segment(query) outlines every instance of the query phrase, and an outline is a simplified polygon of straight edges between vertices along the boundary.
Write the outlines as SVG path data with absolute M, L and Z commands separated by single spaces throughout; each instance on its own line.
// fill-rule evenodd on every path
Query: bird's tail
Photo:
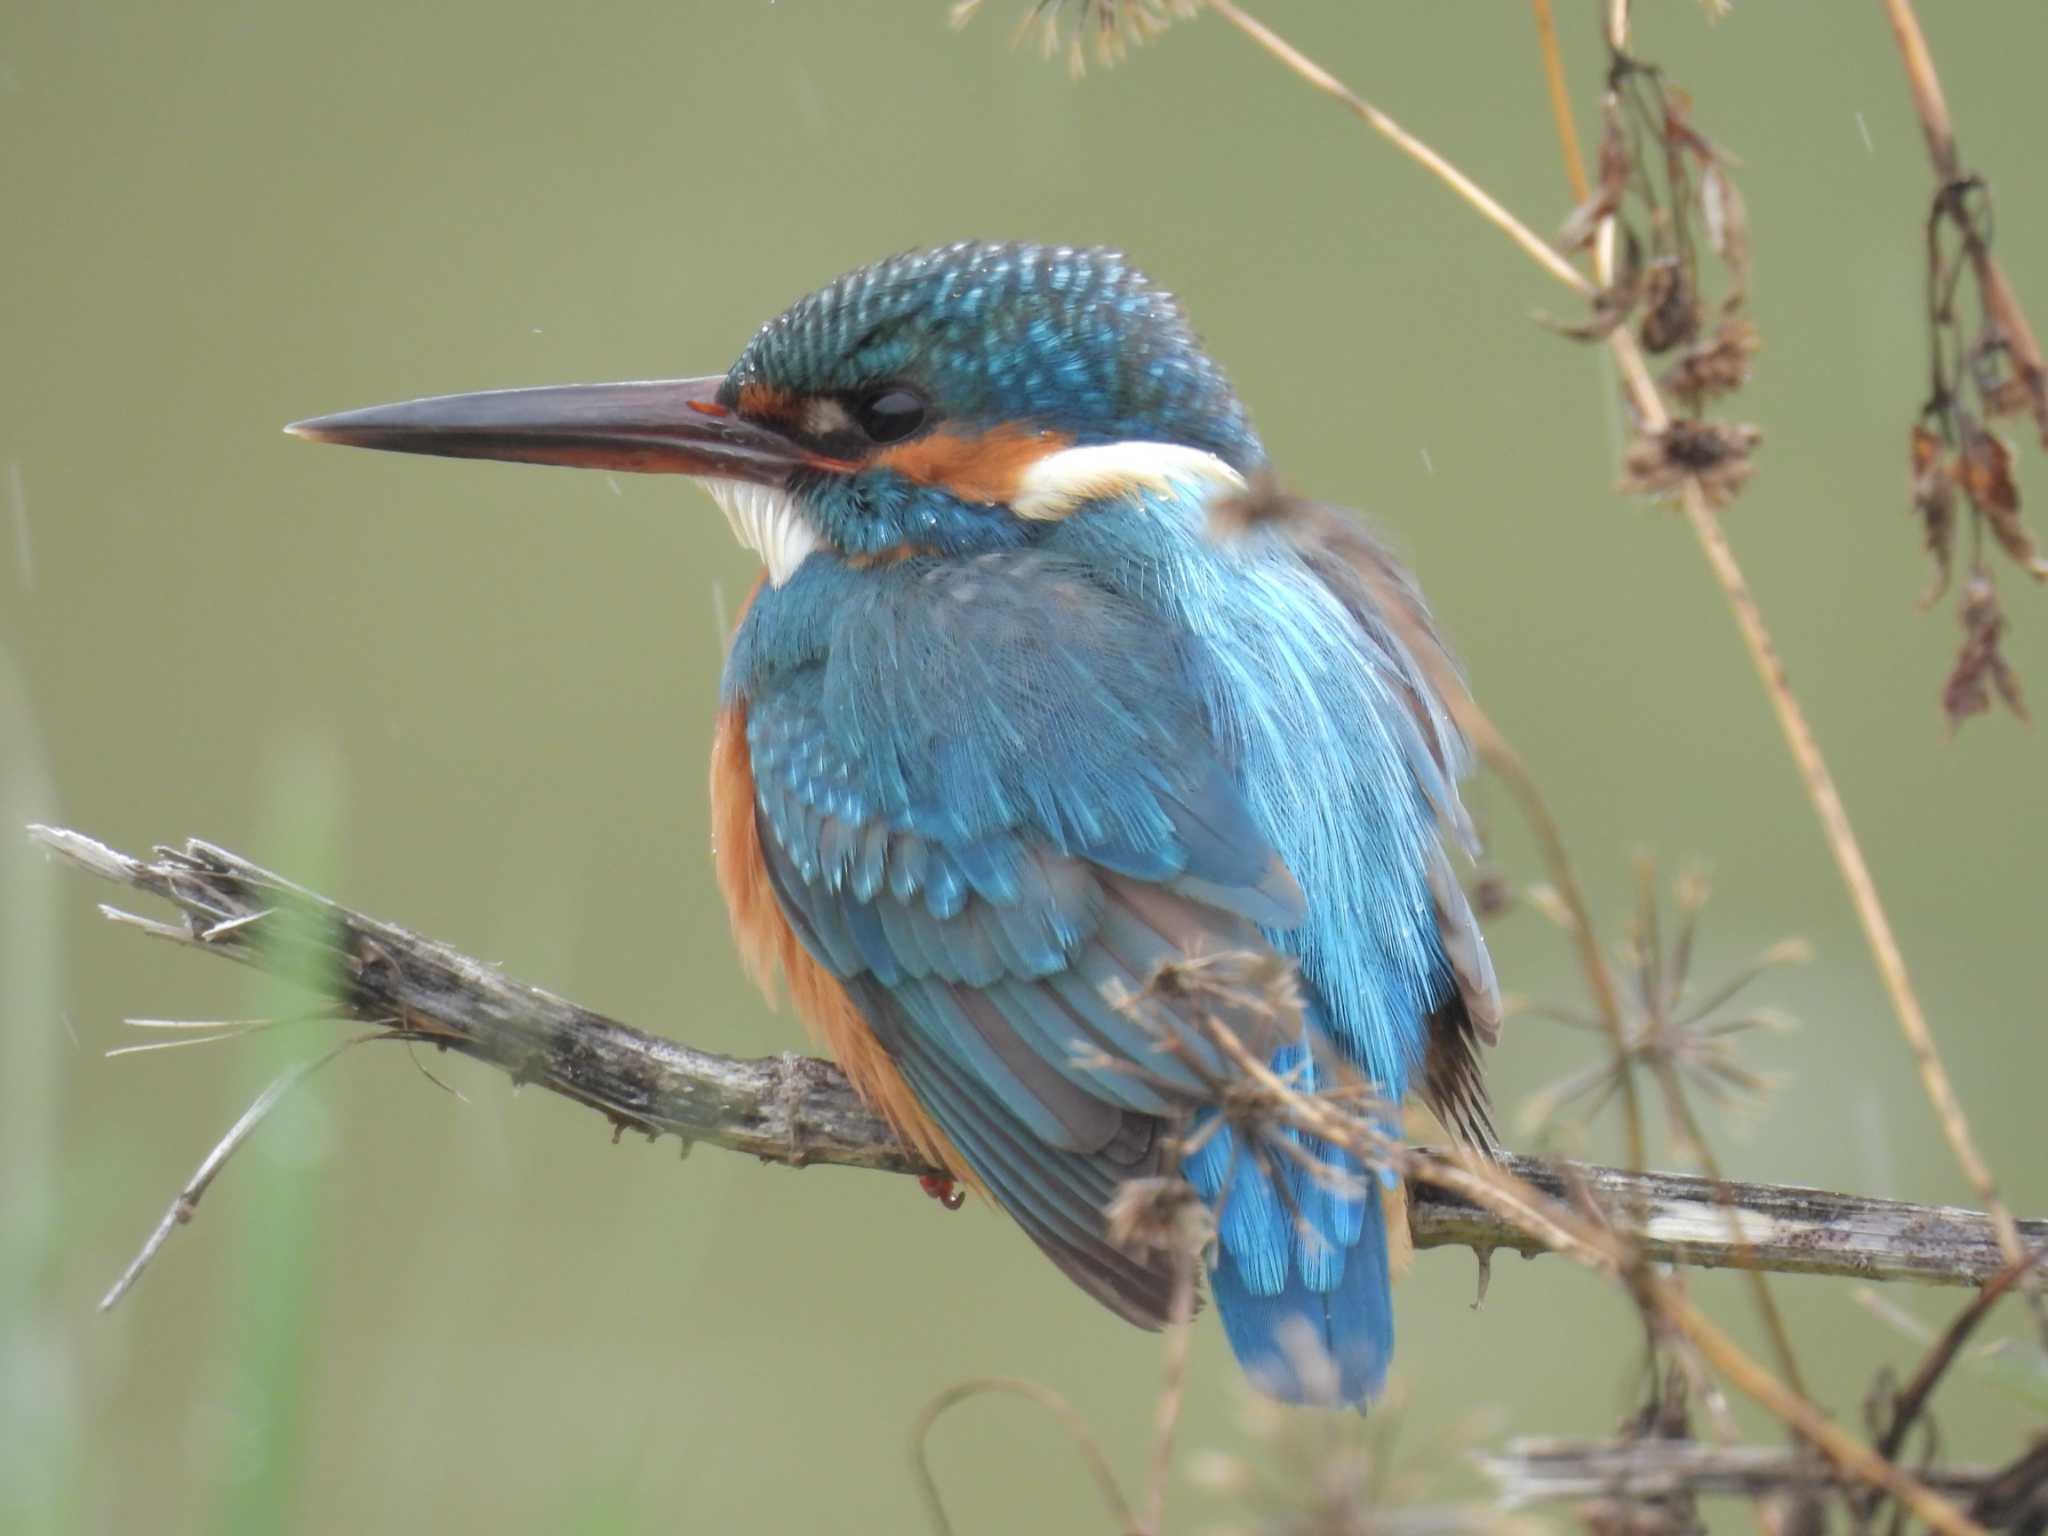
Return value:
M 1210 1276 L 1212 1293 L 1237 1360 L 1257 1387 L 1284 1402 L 1362 1407 L 1381 1392 L 1392 1353 L 1393 1329 L 1388 1240 L 1378 1178 L 1345 1152 L 1291 1131 L 1272 1130 L 1267 1137 L 1292 1136 L 1304 1157 L 1270 1147 L 1262 1157 L 1243 1144 L 1234 1128 L 1217 1127 L 1187 1164 L 1186 1176 L 1217 1211 L 1216 1260 Z M 1296 1060 L 1275 1060 L 1276 1070 L 1310 1074 L 1304 1049 Z M 1329 1171 L 1321 1178 L 1303 1164 L 1311 1158 Z

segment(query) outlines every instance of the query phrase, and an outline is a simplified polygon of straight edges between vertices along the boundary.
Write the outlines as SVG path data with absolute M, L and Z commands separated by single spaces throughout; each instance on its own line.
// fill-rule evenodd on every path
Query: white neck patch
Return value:
M 722 509 L 738 542 L 762 557 L 772 586 L 784 585 L 808 556 L 822 545 L 821 537 L 786 490 L 739 479 L 706 477 L 698 480 Z
M 1210 452 L 1172 443 L 1136 440 L 1059 450 L 1034 461 L 1022 472 L 1012 508 L 1021 517 L 1037 520 L 1060 520 L 1087 502 L 1150 491 L 1171 494 L 1178 488 L 1197 489 L 1205 500 L 1220 490 L 1244 490 L 1246 482 L 1239 472 Z

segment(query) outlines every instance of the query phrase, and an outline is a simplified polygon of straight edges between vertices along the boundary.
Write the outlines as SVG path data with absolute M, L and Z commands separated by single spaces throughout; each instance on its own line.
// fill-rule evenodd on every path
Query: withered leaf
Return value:
M 1955 472 L 1966 494 L 2008 556 L 2039 580 L 2048 580 L 2048 564 L 2020 516 L 2019 492 L 2012 471 L 2012 452 L 2003 440 L 1964 415 L 1961 420 L 1962 442 Z
M 1699 188 L 1699 200 L 1710 243 L 1729 270 L 1737 294 L 1746 289 L 1749 270 L 1749 228 L 1745 203 L 1721 160 L 1717 157 L 1706 166 Z
M 1592 241 L 1601 223 L 1617 211 L 1625 194 L 1633 168 L 1633 161 L 1617 106 L 1610 99 L 1605 108 L 1605 126 L 1597 163 L 1597 179 L 1587 198 L 1573 210 L 1561 228 L 1556 242 L 1559 249 L 1568 254 L 1584 247 Z
M 1754 473 L 1753 452 L 1761 440 L 1761 431 L 1755 425 L 1688 419 L 1675 420 L 1660 433 L 1639 435 L 1624 455 L 1620 488 L 1625 492 L 1656 495 L 1674 492 L 1688 479 L 1696 480 L 1707 504 L 1718 509 L 1732 501 Z
M 1713 146 L 1692 127 L 1690 119 L 1692 104 L 1690 93 L 1673 85 L 1665 96 L 1664 140 L 1668 148 L 1689 151 L 1704 164 L 1712 162 L 1717 156 Z
M 1661 378 L 1664 387 L 1695 409 L 1709 399 L 1735 391 L 1748 381 L 1751 359 L 1762 345 L 1756 327 L 1742 315 L 1726 314 L 1713 333 L 1690 347 Z
M 1965 639 L 1942 693 L 1942 708 L 1952 731 L 1968 718 L 1988 711 L 1993 688 L 2018 718 L 2029 721 L 2018 678 L 2004 656 L 2001 645 L 2005 619 L 1994 588 L 1987 576 L 1975 575 L 1966 583 L 1960 613 Z
M 1935 579 L 1918 601 L 1922 609 L 1929 607 L 1947 590 L 1950 578 L 1955 521 L 1954 508 L 1955 483 L 1940 436 L 1923 423 L 1916 423 L 1911 432 L 1911 489 L 1913 510 L 1921 523 L 1924 543 L 1936 567 Z

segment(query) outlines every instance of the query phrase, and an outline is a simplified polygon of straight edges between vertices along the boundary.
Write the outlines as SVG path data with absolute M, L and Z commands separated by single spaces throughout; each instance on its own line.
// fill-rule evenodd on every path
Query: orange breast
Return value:
M 712 755 L 711 792 L 714 864 L 741 954 L 751 974 L 772 1002 L 780 974 L 798 1012 L 813 1035 L 841 1065 L 859 1096 L 891 1123 L 900 1137 L 927 1160 L 972 1183 L 963 1161 L 916 1099 L 841 983 L 810 955 L 787 922 L 768 878 L 755 811 L 754 783 L 746 737 L 746 709 L 743 701 L 720 714 Z

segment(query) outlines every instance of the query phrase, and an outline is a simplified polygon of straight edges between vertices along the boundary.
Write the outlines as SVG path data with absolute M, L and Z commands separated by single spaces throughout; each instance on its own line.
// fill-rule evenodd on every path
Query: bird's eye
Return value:
M 884 444 L 900 441 L 917 432 L 926 422 L 930 408 L 923 395 L 904 385 L 891 385 L 876 389 L 855 402 L 854 415 L 861 430 L 872 442 Z

